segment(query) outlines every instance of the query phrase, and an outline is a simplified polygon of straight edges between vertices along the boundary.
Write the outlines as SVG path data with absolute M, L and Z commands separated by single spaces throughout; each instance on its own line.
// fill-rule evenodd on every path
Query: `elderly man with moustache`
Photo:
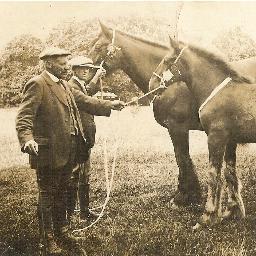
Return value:
M 124 107 L 124 103 L 120 101 L 105 101 L 92 98 L 76 90 L 70 89 L 65 81 L 68 69 L 67 64 L 67 56 L 71 54 L 65 50 L 53 47 L 47 49 L 41 53 L 39 57 L 44 63 L 45 70 L 39 75 L 34 77 L 28 81 L 24 88 L 22 101 L 16 119 L 16 129 L 22 152 L 29 154 L 31 168 L 36 169 L 39 192 L 38 207 L 38 214 L 41 238 L 47 255 L 60 255 L 66 244 L 76 248 L 79 247 L 77 240 L 69 231 L 66 215 L 67 188 L 72 172 L 73 168 L 76 164 L 84 161 L 85 155 L 88 151 L 78 108 L 91 114 L 107 116 L 111 115 L 111 109 L 120 110 Z

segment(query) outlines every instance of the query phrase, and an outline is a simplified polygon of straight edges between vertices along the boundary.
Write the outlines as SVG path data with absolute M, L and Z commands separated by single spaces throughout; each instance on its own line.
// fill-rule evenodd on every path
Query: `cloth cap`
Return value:
M 77 56 L 79 57 L 75 57 L 70 60 L 69 63 L 72 67 L 86 67 L 99 68 L 99 66 L 97 66 L 93 65 L 93 63 L 92 59 L 91 59 L 87 57 L 81 56 Z
M 39 56 L 40 59 L 44 59 L 48 57 L 55 56 L 67 56 L 72 54 L 68 51 L 67 50 L 55 47 L 50 47 L 45 49 L 44 49 Z

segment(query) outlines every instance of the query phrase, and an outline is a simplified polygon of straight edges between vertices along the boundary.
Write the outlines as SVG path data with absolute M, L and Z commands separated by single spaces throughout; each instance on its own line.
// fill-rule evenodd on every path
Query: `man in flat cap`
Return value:
M 69 220 L 74 212 L 77 199 L 77 195 L 78 195 L 80 210 L 80 221 L 89 220 L 92 218 L 98 217 L 98 215 L 89 209 L 89 193 L 90 189 L 89 178 L 91 168 L 90 159 L 91 148 L 93 147 L 95 142 L 95 138 L 96 128 L 93 115 L 91 115 L 84 111 L 80 111 L 81 120 L 88 147 L 88 159 L 84 159 L 84 163 L 78 166 L 80 167 L 74 169 L 69 188 L 68 189 L 68 214 Z M 73 75 L 69 82 L 70 87 L 83 93 L 86 95 L 92 96 L 94 94 L 100 89 L 97 83 L 100 78 L 105 75 L 106 71 L 102 68 L 98 66 L 93 65 L 93 62 L 90 58 L 82 56 L 78 56 L 70 60 L 70 64 L 72 69 Z
M 28 81 L 24 88 L 22 101 L 16 119 L 16 129 L 22 152 L 29 154 L 31 168 L 36 169 L 39 192 L 38 214 L 40 227 L 41 238 L 47 255 L 58 255 L 62 253 L 63 246 L 67 245 L 77 247 L 77 239 L 69 233 L 66 215 L 67 185 L 70 179 L 73 167 L 78 163 L 83 162 L 85 157 L 83 154 L 87 154 L 87 147 L 84 135 L 78 108 L 91 114 L 107 116 L 111 115 L 111 109 L 120 110 L 124 107 L 124 103 L 119 101 L 105 101 L 92 98 L 85 95 L 81 92 L 70 89 L 65 80 L 67 73 L 67 56 L 71 54 L 63 49 L 55 48 L 49 48 L 40 54 L 40 59 L 44 61 L 45 70 L 39 75 L 34 77 Z

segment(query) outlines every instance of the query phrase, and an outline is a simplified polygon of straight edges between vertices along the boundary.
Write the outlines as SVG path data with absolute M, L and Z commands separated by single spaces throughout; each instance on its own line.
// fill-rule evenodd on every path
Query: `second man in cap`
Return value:
M 90 185 L 89 180 L 91 168 L 91 164 L 90 159 L 91 149 L 94 145 L 95 141 L 96 125 L 95 127 L 94 116 L 84 111 L 80 110 L 80 114 L 83 128 L 87 143 L 88 147 L 88 158 L 84 159 L 84 163 L 75 168 L 72 175 L 68 193 L 68 216 L 70 220 L 74 212 L 77 201 L 77 195 L 78 195 L 80 210 L 80 221 L 89 220 L 98 216 L 98 215 L 89 209 L 90 195 L 89 197 Z M 99 66 L 95 66 L 90 58 L 82 56 L 78 56 L 70 60 L 70 64 L 72 69 L 73 75 L 68 83 L 73 90 L 79 91 L 86 95 L 91 96 L 101 89 L 100 88 L 97 81 L 107 73 L 103 68 Z

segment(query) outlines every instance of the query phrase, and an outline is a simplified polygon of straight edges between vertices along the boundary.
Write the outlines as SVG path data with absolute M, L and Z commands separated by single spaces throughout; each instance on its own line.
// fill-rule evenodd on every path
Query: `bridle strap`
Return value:
M 121 50 L 121 48 L 114 45 L 116 36 L 116 31 L 114 28 L 113 31 L 111 43 L 107 53 L 105 57 L 102 61 L 99 67 L 99 68 L 103 67 L 103 65 L 107 57 L 111 57 L 109 56 L 116 50 Z
M 186 47 L 183 47 L 179 54 L 172 65 L 176 64 L 182 55 L 184 51 L 184 50 L 188 48 L 188 46 L 184 46 Z M 161 81 L 161 84 L 162 82 L 165 87 L 165 82 L 166 82 L 164 78 L 162 78 L 164 77 L 157 74 L 158 73 L 153 72 L 153 75 L 157 76 Z M 179 75 L 181 75 L 181 73 L 178 69 Z
M 152 73 L 156 76 L 161 80 L 164 78 L 162 77 L 156 73 L 154 72 Z
M 108 52 L 107 51 L 107 55 L 108 57 L 111 53 L 112 54 L 117 50 L 121 50 L 121 48 L 116 46 L 115 45 L 116 31 L 114 28 L 113 31 L 111 43 L 109 46 L 110 46 Z
M 112 45 L 114 45 L 115 39 L 115 34 L 116 30 L 114 28 L 112 38 Z
M 185 49 L 189 48 L 187 47 L 189 46 L 184 46 L 186 47 L 183 47 L 176 59 L 173 64 L 176 64 L 177 62 L 180 58 Z

